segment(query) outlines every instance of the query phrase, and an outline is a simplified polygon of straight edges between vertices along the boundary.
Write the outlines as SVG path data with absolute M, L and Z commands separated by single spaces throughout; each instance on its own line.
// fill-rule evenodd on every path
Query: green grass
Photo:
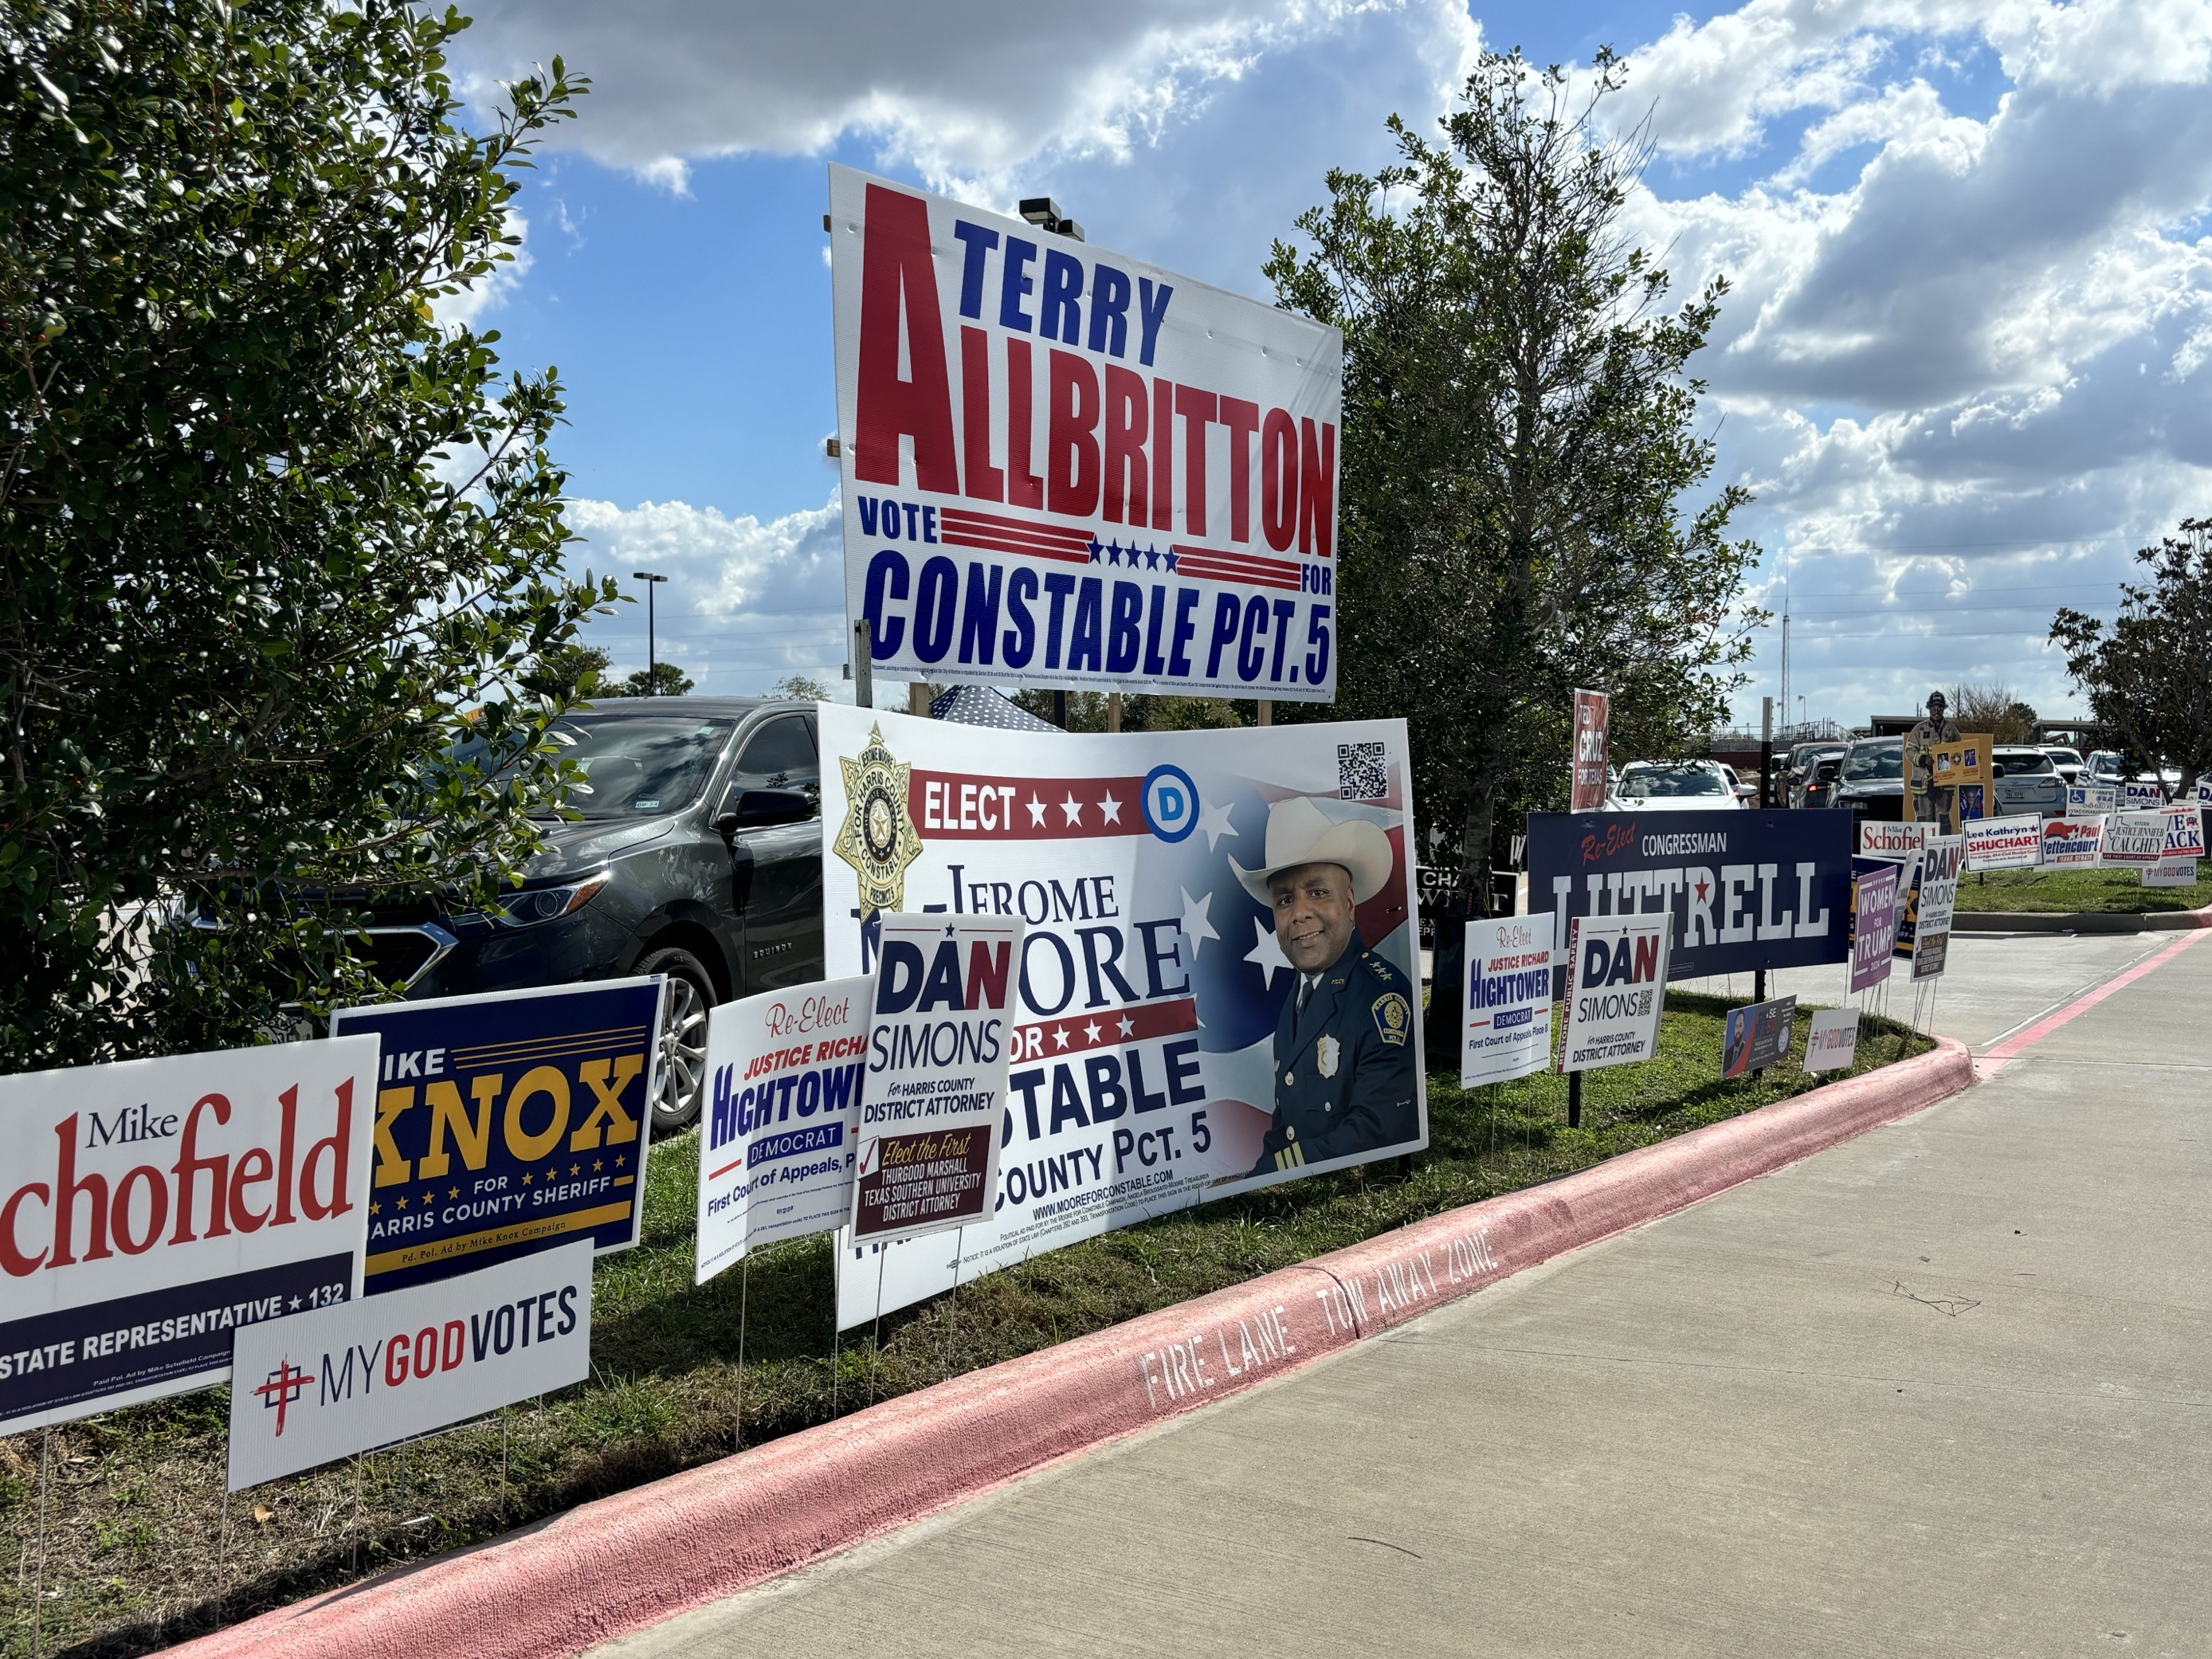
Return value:
M 1273 1270 L 1466 1203 L 1534 1184 L 1796 1092 L 1821 1081 L 1800 1071 L 1805 1019 L 1790 1060 L 1759 1079 L 1718 1079 L 1723 1000 L 1672 994 L 1656 1060 L 1587 1077 L 1583 1128 L 1565 1127 L 1565 1079 L 1547 1075 L 1473 1093 L 1431 1079 L 1431 1146 L 1401 1179 L 1394 1161 L 1207 1205 L 1082 1243 L 962 1286 L 956 1314 L 948 1297 L 884 1318 L 880 1348 L 860 1330 L 833 1347 L 829 1239 L 793 1240 L 700 1287 L 692 1282 L 696 1142 L 689 1134 L 657 1146 L 650 1162 L 643 1244 L 596 1269 L 592 1380 L 477 1425 L 222 1500 L 228 1391 L 218 1389 L 89 1419 L 53 1431 L 47 1468 L 46 1597 L 39 1608 L 46 1653 L 134 1654 L 730 1453 L 742 1431 L 746 1445 Z M 40 1480 L 40 1436 L 0 1441 L 0 1654 L 28 1654 Z M 1859 1070 L 1893 1060 L 1909 1045 L 1895 1026 L 1862 1036 Z
M 2212 904 L 2212 881 L 2178 888 L 2145 888 L 2132 870 L 2059 869 L 1973 872 L 1962 876 L 1957 894 L 1957 909 L 1970 912 L 2094 912 L 2142 914 L 2192 909 Z

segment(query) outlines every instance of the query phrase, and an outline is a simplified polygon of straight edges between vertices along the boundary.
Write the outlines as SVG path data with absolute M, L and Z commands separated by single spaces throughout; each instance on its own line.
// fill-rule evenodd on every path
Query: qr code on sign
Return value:
M 1380 799 L 1388 796 L 1389 787 L 1383 742 L 1338 744 L 1340 798 L 1345 799 Z

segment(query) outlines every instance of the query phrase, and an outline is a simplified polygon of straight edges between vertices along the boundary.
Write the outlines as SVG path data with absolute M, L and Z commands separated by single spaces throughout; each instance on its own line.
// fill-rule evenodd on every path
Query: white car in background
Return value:
M 1624 767 L 1609 806 L 1616 810 L 1694 811 L 1715 810 L 1738 811 L 1742 806 L 1723 764 L 1708 760 L 1686 760 L 1672 762 L 1633 762 Z

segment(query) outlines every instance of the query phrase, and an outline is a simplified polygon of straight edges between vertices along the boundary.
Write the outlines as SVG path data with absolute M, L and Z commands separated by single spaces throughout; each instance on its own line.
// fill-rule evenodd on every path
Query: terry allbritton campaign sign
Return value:
M 234 1335 L 242 1326 L 347 1300 L 360 1294 L 370 1115 L 379 1048 L 373 1036 L 21 1074 L 0 1081 L 0 1434 L 11 1433 L 222 1382 L 229 1376 Z
M 832 284 L 848 618 L 868 618 L 877 671 L 899 679 L 946 679 L 1314 701 L 1333 700 L 1336 677 L 1334 574 L 1342 337 L 1334 327 L 1034 226 L 833 165 L 830 170 Z
M 333 1033 L 377 1032 L 383 1041 L 381 1078 L 375 1097 L 366 1287 L 369 1296 L 442 1278 L 588 1237 L 603 1253 L 635 1244 L 641 1224 L 651 1103 L 657 1089 L 665 982 L 659 976 L 343 1009 L 332 1017 Z

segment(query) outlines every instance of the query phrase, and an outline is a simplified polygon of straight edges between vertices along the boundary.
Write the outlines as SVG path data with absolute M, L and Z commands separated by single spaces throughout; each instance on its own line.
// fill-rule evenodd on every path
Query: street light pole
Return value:
M 643 571 L 633 572 L 634 579 L 647 583 L 648 621 L 648 664 L 645 684 L 645 695 L 654 695 L 657 684 L 657 643 L 655 632 L 654 595 L 655 586 L 670 580 L 666 575 Z

